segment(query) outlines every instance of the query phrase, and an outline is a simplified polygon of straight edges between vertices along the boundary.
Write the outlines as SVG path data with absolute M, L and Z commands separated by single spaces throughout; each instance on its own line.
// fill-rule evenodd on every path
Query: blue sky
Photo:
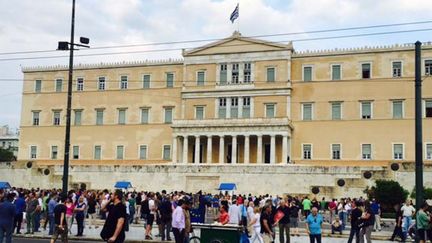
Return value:
M 228 37 L 237 28 L 237 24 L 231 24 L 228 17 L 238 2 L 235 0 L 77 0 L 76 25 L 76 37 L 85 36 L 90 37 L 92 47 L 116 45 Z M 240 32 L 245 36 L 273 34 L 325 29 L 432 20 L 430 13 L 426 9 L 430 2 L 425 0 L 301 0 L 240 0 L 240 15 L 239 20 Z M 14 1 L 0 0 L 0 53 L 31 50 L 56 50 L 58 40 L 69 40 L 70 22 L 71 0 L 45 0 L 41 1 L 27 0 Z M 19 127 L 20 117 L 22 81 L 8 81 L 3 79 L 22 79 L 21 66 L 67 64 L 68 58 L 31 60 L 2 61 L 3 58 L 25 57 L 66 54 L 68 53 L 55 53 L 51 54 L 0 55 L 0 125 L 8 124 L 12 127 Z M 302 42 L 294 42 L 295 50 L 339 48 L 414 42 L 417 40 L 430 41 L 432 31 L 392 35 Z M 75 63 L 94 63 L 129 60 L 155 59 L 171 57 L 180 57 L 180 51 L 108 56 L 97 56 L 89 58 L 77 57 Z M 294 39 L 303 38 L 410 29 L 432 28 L 432 24 L 418 25 L 369 30 L 339 32 L 316 35 L 302 35 L 277 37 L 270 39 L 276 41 L 286 41 Z M 195 47 L 196 45 L 178 45 L 152 46 L 116 49 L 109 49 L 110 52 L 167 48 Z M 85 50 L 80 53 L 98 53 L 102 50 Z

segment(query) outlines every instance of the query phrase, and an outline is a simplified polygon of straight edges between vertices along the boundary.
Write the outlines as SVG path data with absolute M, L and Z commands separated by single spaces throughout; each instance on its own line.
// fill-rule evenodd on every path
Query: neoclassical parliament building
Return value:
M 157 166 L 161 165 L 230 168 L 241 166 L 265 172 L 268 167 L 311 166 L 350 167 L 387 166 L 391 163 L 413 163 L 414 156 L 414 46 L 410 44 L 297 52 L 292 43 L 277 43 L 246 37 L 235 31 L 232 36 L 194 49 L 183 50 L 181 59 L 76 65 L 74 69 L 70 160 L 73 165 Z M 19 161 L 31 161 L 48 166 L 61 165 L 63 160 L 68 70 L 67 66 L 23 67 L 24 78 L 19 155 Z M 432 161 L 432 53 L 432 45 L 424 42 L 422 49 L 424 161 Z M 219 176 L 213 172 L 210 179 Z

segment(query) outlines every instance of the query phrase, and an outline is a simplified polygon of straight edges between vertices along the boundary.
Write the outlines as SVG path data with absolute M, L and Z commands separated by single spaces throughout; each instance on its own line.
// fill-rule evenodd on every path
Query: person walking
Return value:
M 14 202 L 16 209 L 14 220 L 14 231 L 16 228 L 16 234 L 21 234 L 21 226 L 22 224 L 24 211 L 26 210 L 26 204 L 23 193 L 19 193 L 17 197 Z
M 273 232 L 271 223 L 272 219 L 271 220 L 272 209 L 271 204 L 266 204 L 263 209 L 263 212 L 260 217 L 261 235 L 262 233 L 264 243 L 268 243 L 273 242 L 275 235 L 274 230 Z
M 380 216 L 381 212 L 380 205 L 376 200 L 375 198 L 372 199 L 371 208 L 375 218 L 374 228 L 373 226 L 374 231 L 381 231 L 381 218 Z
M 67 197 L 68 196 L 64 195 L 60 197 L 60 199 L 59 203 L 55 206 L 54 211 L 54 222 L 55 226 L 53 234 L 51 238 L 51 243 L 55 243 L 59 236 L 61 237 L 61 241 L 64 243 L 68 243 L 68 237 L 67 239 L 68 233 L 68 227 L 66 217 L 66 213 L 67 209 L 65 205 L 65 204 Z
M 38 200 L 35 198 L 35 194 L 32 192 L 31 192 L 28 194 L 26 212 L 27 230 L 26 234 L 33 234 L 34 232 L 35 217 L 34 217 L 38 206 L 39 206 Z
M 312 202 L 308 199 L 307 195 L 303 200 L 302 203 L 303 207 L 304 217 L 307 218 L 310 213 L 312 205 Z
M 321 239 L 323 218 L 321 214 L 318 213 L 318 209 L 315 207 L 311 209 L 311 214 L 308 215 L 306 219 L 306 230 L 308 234 L 310 239 L 310 243 L 315 243 L 313 242 L 321 243 Z
M 278 223 L 279 229 L 279 242 L 282 243 L 286 243 L 284 242 L 290 243 L 290 210 L 285 199 L 282 199 L 279 206 L 276 211 L 276 215 L 283 215 L 280 219 Z M 286 237 L 286 242 L 285 240 Z
M 108 215 L 101 232 L 100 235 L 103 240 L 107 242 L 114 243 L 123 243 L 125 239 L 125 221 L 127 220 L 126 209 L 125 205 L 122 204 L 123 196 L 123 192 L 120 190 L 116 190 L 113 195 L 113 199 L 109 203 L 105 204 L 101 210 L 108 212 Z
M 405 240 L 404 235 L 402 229 L 402 224 L 403 218 L 401 208 L 399 204 L 396 204 L 394 207 L 396 213 L 395 214 L 395 227 L 392 235 L 389 240 L 392 241 L 394 241 L 396 236 L 398 236 L 401 240 L 403 243 Z
M 426 202 L 421 205 L 421 206 L 416 216 L 417 229 L 418 237 L 420 243 L 425 243 L 428 239 L 428 232 L 430 229 L 430 224 L 431 220 L 430 216 L 426 213 L 429 206 Z
M 82 196 L 80 196 L 78 200 L 78 202 L 75 208 L 74 207 L 75 218 L 77 222 L 77 235 L 75 236 L 83 236 L 84 226 L 84 221 L 85 215 L 86 205 L 84 202 L 84 197 Z
M 93 226 L 95 229 L 99 227 L 95 225 L 96 215 L 96 209 L 97 205 L 96 196 L 94 192 L 89 198 L 88 201 L 88 211 L 87 211 L 89 219 L 89 229 L 92 229 Z
M 47 206 L 47 210 L 49 223 L 49 233 L 47 234 L 51 235 L 54 233 L 55 225 L 55 219 L 54 210 L 57 204 L 57 200 L 56 202 L 57 196 L 55 192 L 54 192 L 50 194 L 49 201 Z
M 299 231 L 298 225 L 300 217 L 300 210 L 299 206 L 297 206 L 296 200 L 291 200 L 290 207 L 290 223 L 291 233 L 295 236 L 300 236 Z
M 164 195 L 162 199 L 160 204 L 159 211 L 161 218 L 161 240 L 163 241 L 168 240 L 166 241 L 171 241 L 170 232 L 171 232 L 172 222 L 172 214 L 173 212 L 171 204 L 170 198 L 168 195 Z
M 406 200 L 406 202 L 401 208 L 402 213 L 403 217 L 402 228 L 404 234 L 404 238 L 407 239 L 408 231 L 412 223 L 412 218 L 414 215 L 416 211 L 414 207 L 412 206 L 410 201 L 408 200 Z
M 365 237 L 367 243 L 372 243 L 371 236 L 375 222 L 375 219 L 374 214 L 370 206 L 370 202 L 365 200 L 364 205 L 364 211 L 361 217 L 360 225 L 361 225 L 360 229 L 359 240 L 360 243 L 364 243 L 365 241 Z
M 351 205 L 352 207 L 352 209 L 350 215 L 350 221 L 351 225 L 350 234 L 348 239 L 348 243 L 352 243 L 352 242 L 355 236 L 355 241 L 356 243 L 359 242 L 359 234 L 360 230 L 359 227 L 360 219 L 362 215 L 362 212 L 360 208 L 359 209 L 360 203 L 357 201 L 352 201 Z
M 183 199 L 180 199 L 177 204 L 177 206 L 174 211 L 172 217 L 172 229 L 174 236 L 175 242 L 178 243 L 183 243 L 185 238 L 185 226 L 186 228 L 185 221 L 185 215 L 183 211 L 185 209 L 186 205 Z
M 0 203 L 0 243 L 3 243 L 3 239 L 5 238 L 5 243 L 11 243 L 12 241 L 13 226 L 16 209 L 16 207 L 12 202 L 14 199 L 15 195 L 14 193 L 10 193 L 6 196 L 6 200 Z
M 250 242 L 253 243 L 257 242 L 260 243 L 264 243 L 264 241 L 261 235 L 260 215 L 260 209 L 261 208 L 257 207 L 253 209 L 253 214 L 250 221 L 249 226 L 253 229 L 252 236 L 250 239 Z
M 66 201 L 65 205 L 67 209 L 66 212 L 66 219 L 68 227 L 69 234 L 72 234 L 71 227 L 72 229 L 73 219 L 73 215 L 75 206 L 70 197 L 69 196 L 66 200 Z

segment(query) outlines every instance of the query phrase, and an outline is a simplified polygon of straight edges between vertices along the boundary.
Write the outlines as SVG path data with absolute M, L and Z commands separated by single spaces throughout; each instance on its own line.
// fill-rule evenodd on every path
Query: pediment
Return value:
M 272 42 L 246 37 L 242 37 L 238 32 L 234 32 L 234 33 L 231 37 L 220 40 L 221 41 L 214 42 L 204 46 L 185 51 L 183 51 L 183 56 L 191 56 L 210 55 L 239 53 L 254 52 L 279 51 L 288 50 L 292 50 L 292 46 L 291 42 L 287 44 Z

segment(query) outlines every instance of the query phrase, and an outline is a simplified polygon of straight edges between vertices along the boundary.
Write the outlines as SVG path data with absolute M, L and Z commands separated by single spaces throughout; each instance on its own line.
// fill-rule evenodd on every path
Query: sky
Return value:
M 89 37 L 92 49 L 80 50 L 76 54 L 131 51 L 142 51 L 156 49 L 175 49 L 196 47 L 209 42 L 140 46 L 127 48 L 97 49 L 97 47 L 190 40 L 200 40 L 224 38 L 229 36 L 238 28 L 243 36 L 267 35 L 330 29 L 425 21 L 432 21 L 432 16 L 428 10 L 430 0 L 268 0 L 76 0 L 75 41 L 81 36 Z M 68 64 L 67 52 L 54 52 L 58 41 L 68 41 L 70 37 L 70 29 L 72 0 L 22 0 L 18 1 L 0 0 L 0 125 L 8 125 L 13 128 L 19 128 L 20 120 L 23 75 L 21 71 L 21 67 Z M 267 40 L 285 42 L 293 40 L 294 50 L 314 50 L 349 47 L 371 46 L 432 40 L 432 31 L 313 41 L 296 41 L 294 40 L 318 37 L 418 29 L 432 29 L 432 23 L 361 30 L 313 34 L 288 35 L 265 38 Z M 75 57 L 75 64 L 154 59 L 181 58 L 181 50 L 105 56 Z M 228 19 L 238 1 L 240 6 L 239 17 L 233 25 Z M 65 55 L 59 58 L 8 60 L 6 59 L 53 56 L 51 55 Z M 53 50 L 49 53 L 5 54 L 11 52 Z

